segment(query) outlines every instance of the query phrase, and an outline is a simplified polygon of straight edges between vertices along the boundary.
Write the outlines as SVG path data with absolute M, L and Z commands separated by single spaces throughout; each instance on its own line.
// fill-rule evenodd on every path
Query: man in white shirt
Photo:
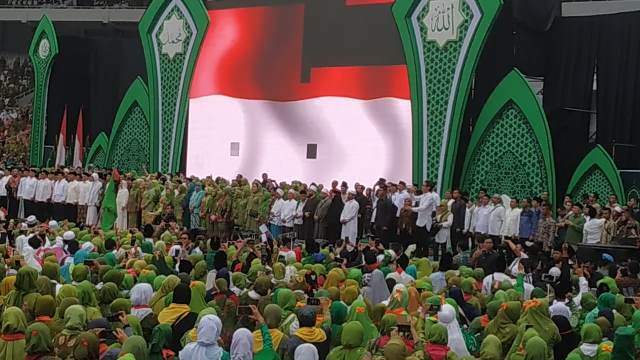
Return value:
M 433 213 L 439 203 L 439 195 L 433 191 L 433 183 L 429 181 L 425 181 L 422 187 L 423 194 L 415 200 L 419 201 L 418 207 L 412 207 L 411 210 L 418 214 L 416 222 L 416 256 L 428 256 L 428 249 L 431 247 L 432 239 L 429 235 L 431 229 L 433 217 Z
M 276 238 L 280 235 L 282 230 L 281 227 L 282 226 L 281 217 L 282 206 L 284 203 L 283 197 L 284 193 L 283 189 L 277 188 L 274 194 L 275 200 L 270 210 L 269 219 L 270 231 L 273 237 Z
M 24 181 L 21 180 L 20 186 L 22 190 L 19 189 L 24 205 L 24 215 L 27 217 L 32 215 L 36 215 L 37 210 L 35 201 L 36 189 L 37 184 L 38 180 L 35 176 L 35 172 L 33 168 L 28 171 L 28 177 L 24 178 Z
M 53 189 L 52 184 L 48 178 L 48 173 L 46 170 L 42 170 L 36 184 L 35 198 L 36 214 L 40 221 L 45 221 L 49 219 L 51 215 L 50 212 L 50 207 L 49 205 Z
M 396 217 L 399 217 L 401 209 L 404 207 L 404 200 L 410 196 L 406 189 L 406 183 L 403 181 L 399 181 L 398 185 L 397 186 L 398 191 L 397 192 L 392 195 L 394 195 L 392 199 L 393 202 L 397 209 Z
M 503 226 L 505 219 L 505 209 L 502 203 L 500 195 L 495 194 L 497 195 L 493 195 L 492 200 L 493 207 L 491 211 L 490 211 L 488 227 L 488 233 L 494 243 L 494 246 L 496 249 L 501 242 L 501 234 Z
M 68 180 L 67 195 L 65 201 L 65 219 L 73 223 L 77 222 L 77 207 L 79 196 L 80 184 L 76 178 L 76 173 L 72 171 L 68 175 Z
M 98 214 L 99 202 L 102 189 L 102 183 L 97 173 L 92 173 L 90 182 L 91 184 L 89 194 L 87 200 L 87 215 L 85 224 L 88 226 L 96 225 L 98 221 Z
M 10 177 L 8 170 L 5 174 L 5 171 L 1 170 L 0 171 L 0 208 L 2 208 L 7 209 L 8 207 L 6 186 Z
M 56 171 L 56 179 L 53 186 L 53 190 L 51 202 L 52 202 L 52 219 L 59 221 L 64 219 L 64 209 L 68 186 L 68 182 L 64 177 L 62 171 Z
M 293 232 L 293 222 L 295 215 L 297 205 L 297 201 L 295 199 L 296 194 L 294 190 L 290 189 L 287 194 L 287 200 L 283 204 L 281 210 L 281 220 L 283 228 L 283 233 L 289 232 Z
M 505 212 L 505 221 L 502 230 L 502 234 L 505 239 L 510 239 L 516 241 L 518 240 L 519 233 L 520 215 L 522 210 L 518 206 L 518 200 L 515 198 L 510 200 L 509 207 Z
M 485 194 L 480 197 L 480 201 L 479 206 L 477 206 L 473 215 L 474 219 L 474 228 L 476 243 L 482 242 L 488 234 L 489 230 L 489 220 L 491 213 L 493 209 L 489 204 L 489 197 Z
M 606 219 L 602 218 L 597 218 L 597 212 L 595 208 L 589 205 L 585 209 L 587 212 L 588 217 L 583 227 L 583 238 L 582 242 L 585 244 L 593 244 L 600 243 L 604 226 Z
M 91 186 L 90 176 L 87 172 L 82 175 L 82 181 L 79 182 L 79 191 L 77 217 L 79 219 L 85 219 L 87 214 L 87 207 L 88 209 L 87 203 Z
M 357 201 L 355 201 L 355 191 L 349 191 L 348 194 L 347 201 L 345 204 L 340 216 L 340 221 L 342 225 L 341 235 L 341 239 L 346 240 L 348 239 L 350 243 L 355 247 L 357 243 L 357 233 L 358 229 L 357 222 L 357 216 L 359 209 L 359 205 Z

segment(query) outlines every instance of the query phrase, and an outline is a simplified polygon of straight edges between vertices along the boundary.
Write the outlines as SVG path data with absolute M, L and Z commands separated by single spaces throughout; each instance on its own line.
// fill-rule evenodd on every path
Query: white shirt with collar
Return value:
M 77 204 L 78 202 L 79 196 L 80 184 L 78 181 L 74 180 L 68 183 L 67 194 L 65 201 L 70 204 Z
M 7 196 L 7 193 L 6 186 L 11 176 L 9 175 L 4 175 L 0 180 L 0 196 Z
M 46 202 L 51 199 L 52 193 L 53 188 L 52 183 L 49 179 L 45 178 L 37 181 L 37 185 L 36 189 L 35 200 L 38 202 Z
M 23 199 L 28 200 L 34 200 L 36 193 L 36 188 L 38 181 L 38 179 L 34 177 L 29 177 L 24 179 L 24 183 L 21 178 L 19 193 L 20 192 Z
M 19 179 L 18 186 L 16 193 L 16 197 L 20 199 L 21 198 L 23 198 L 23 194 L 25 187 L 25 183 L 28 178 L 29 177 L 22 177 Z
M 293 227 L 294 222 L 293 222 L 296 210 L 297 201 L 292 199 L 290 200 L 284 201 L 281 211 L 281 217 L 282 225 L 286 227 Z
M 412 208 L 412 211 L 417 213 L 418 215 L 416 222 L 417 227 L 426 227 L 427 232 L 431 230 L 432 222 L 432 215 L 436 208 L 439 202 L 439 195 L 434 192 L 425 193 L 415 200 L 419 201 L 419 206 Z
M 514 237 L 513 236 L 517 237 L 519 234 L 519 230 L 520 216 L 522 209 L 515 207 L 517 208 L 509 208 L 505 210 L 505 219 L 502 230 L 502 236 Z
M 66 179 L 62 179 L 54 182 L 53 189 L 52 198 L 52 202 L 57 203 L 62 203 L 65 201 L 67 193 L 68 185 L 68 183 Z
M 307 200 L 303 201 L 299 201 L 297 204 L 294 221 L 295 226 L 296 225 L 302 225 L 303 223 L 303 209 L 305 205 Z
M 79 190 L 78 205 L 87 205 L 89 194 L 91 187 L 91 182 L 87 180 L 88 181 L 83 181 L 79 183 Z
M 592 244 L 599 243 L 601 240 L 602 232 L 604 228 L 605 219 L 589 218 L 585 223 L 583 227 L 583 244 Z
M 505 208 L 501 204 L 493 207 L 490 213 L 488 227 L 488 234 L 490 235 L 497 236 L 501 235 L 502 230 L 505 219 Z
M 271 208 L 270 213 L 271 218 L 270 223 L 276 225 L 276 226 L 280 226 L 282 225 L 281 218 L 282 207 L 284 204 L 284 200 L 281 198 L 277 199 L 276 199 Z
M 405 190 L 401 191 L 403 192 L 398 192 L 394 193 L 395 197 L 392 198 L 394 204 L 397 208 L 396 218 L 397 217 L 399 217 L 401 209 L 404 207 L 404 201 L 405 199 L 410 197 L 410 194 Z
M 484 234 L 488 234 L 489 230 L 489 219 L 493 208 L 488 205 L 480 206 L 476 208 L 474 216 L 475 220 L 475 227 L 474 231 L 478 233 Z

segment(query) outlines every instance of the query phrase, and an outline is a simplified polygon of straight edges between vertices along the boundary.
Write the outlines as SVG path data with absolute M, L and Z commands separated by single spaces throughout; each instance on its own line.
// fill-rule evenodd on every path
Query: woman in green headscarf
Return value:
M 473 278 L 464 278 L 461 283 L 461 290 L 463 291 L 464 297 L 465 302 L 473 306 L 481 313 L 482 307 L 479 298 L 475 296 L 476 292 L 477 292 L 475 287 L 476 283 Z
M 52 341 L 50 329 L 45 325 L 36 321 L 26 329 L 26 354 L 28 355 L 27 359 L 49 360 L 53 360 L 57 359 L 54 353 L 54 346 Z
M 56 336 L 58 334 L 64 329 L 65 325 L 64 313 L 70 306 L 75 305 L 79 305 L 79 301 L 74 297 L 72 297 L 63 299 L 56 309 L 56 313 L 51 327 L 52 331 L 52 336 Z
M 27 322 L 24 313 L 18 307 L 7 307 L 2 314 L 2 335 L 0 338 L 0 359 L 25 359 L 25 349 L 26 345 L 25 338 L 25 334 L 27 326 Z
M 567 355 L 567 360 L 590 360 L 596 358 L 599 348 L 599 346 L 602 341 L 602 332 L 599 326 L 595 324 L 585 324 L 581 330 L 581 337 L 582 341 L 579 347 L 575 349 Z
M 585 319 L 585 323 L 593 323 L 598 316 L 600 311 L 606 309 L 614 310 L 616 303 L 616 296 L 610 292 L 606 292 L 601 294 L 598 298 L 597 302 L 597 306 L 586 315 Z
M 525 348 L 526 353 L 525 360 L 542 360 L 549 359 L 547 352 L 547 344 L 544 339 L 539 336 L 536 336 L 527 341 Z
M 99 346 L 100 342 L 98 337 L 94 334 L 89 332 L 82 332 L 77 337 L 77 343 L 72 350 L 72 354 L 71 358 L 75 360 L 91 360 L 98 359 L 100 355 Z
M 348 313 L 348 309 L 346 305 L 341 302 L 337 301 L 332 303 L 330 307 L 331 326 L 331 347 L 335 347 L 340 345 L 341 341 L 341 336 L 343 328 L 343 325 L 346 320 Z
M 170 294 L 174 289 L 182 281 L 177 276 L 173 275 L 169 275 L 162 283 L 161 287 L 158 289 L 151 299 L 149 304 L 155 314 L 158 315 L 165 307 L 165 300 L 166 296 Z
M 296 315 L 294 312 L 296 304 L 296 299 L 295 294 L 291 290 L 287 288 L 283 288 L 278 290 L 274 295 L 275 297 L 274 301 L 282 310 L 282 320 L 280 326 L 280 330 L 285 334 L 290 334 L 291 325 L 297 321 Z
M 544 300 L 534 299 L 525 302 L 523 305 L 523 313 L 518 322 L 518 334 L 509 351 L 509 355 L 517 351 L 522 342 L 526 331 L 530 328 L 534 329 L 547 345 L 547 359 L 553 359 L 553 346 L 561 340 L 558 328 L 549 316 L 548 303 Z
M 47 277 L 52 281 L 58 283 L 62 282 L 61 281 L 60 274 L 60 267 L 57 263 L 53 262 L 45 261 L 42 266 L 41 276 L 42 275 Z
M 153 330 L 149 344 L 149 360 L 164 360 L 163 351 L 165 349 L 169 346 L 169 344 L 172 334 L 172 329 L 171 325 L 165 324 L 161 324 L 156 326 Z
M 37 286 L 36 282 L 38 277 L 38 272 L 34 268 L 27 266 L 21 268 L 18 271 L 14 288 L 11 292 L 9 292 L 4 302 L 4 308 L 6 308 L 14 306 L 24 310 L 27 321 L 32 321 L 34 317 L 33 313 L 35 301 L 39 295 L 37 292 Z
M 393 329 L 397 324 L 397 316 L 394 314 L 387 314 L 382 317 L 380 322 L 380 326 L 378 328 L 380 333 L 380 337 L 376 339 L 371 349 L 372 353 L 377 354 L 381 352 L 384 347 L 391 337 L 391 333 Z
M 157 292 L 160 288 L 166 277 L 165 275 L 159 275 L 155 278 L 154 279 L 152 284 L 154 292 Z
M 267 325 L 269 334 L 271 339 L 272 350 L 281 355 L 282 358 L 286 351 L 286 346 L 284 346 L 288 340 L 288 336 L 278 329 L 282 316 L 282 311 L 278 305 L 274 304 L 268 304 L 263 311 L 263 317 L 266 325 Z M 253 350 L 254 354 L 258 353 L 263 349 L 264 345 L 262 333 L 261 329 L 258 329 L 253 332 Z
M 110 283 L 108 282 L 114 283 L 119 289 L 124 279 L 124 272 L 118 269 L 112 269 L 108 271 L 107 271 L 103 277 L 102 278 L 103 283 Z
M 415 263 L 417 271 L 417 276 L 418 278 L 422 278 L 430 276 L 433 270 L 431 263 L 428 258 L 418 258 Z
M 361 360 L 371 355 L 369 353 L 363 345 L 368 344 L 365 340 L 365 331 L 362 324 L 356 321 L 351 321 L 344 325 L 341 337 L 341 345 L 333 349 L 327 356 L 327 360 Z
M 40 322 L 44 324 L 50 328 L 53 324 L 53 318 L 55 314 L 56 310 L 56 306 L 54 298 L 50 295 L 45 295 L 37 298 L 34 308 L 35 322 Z
M 517 301 L 510 301 L 501 305 L 495 317 L 484 330 L 485 336 L 492 335 L 496 336 L 502 344 L 502 353 L 506 354 L 511 347 L 516 336 L 518 327 L 516 325 L 520 317 L 521 309 L 521 304 Z
M 77 338 L 85 328 L 87 321 L 85 309 L 80 305 L 73 305 L 65 310 L 64 317 L 65 327 L 55 338 L 54 340 L 56 355 L 62 359 L 66 359 L 72 352 L 77 342 Z
M 132 354 L 136 360 L 148 360 L 149 358 L 146 340 L 141 336 L 133 335 L 135 336 L 128 337 L 122 346 L 121 355 L 126 354 Z
M 580 305 L 579 328 L 584 322 L 587 314 L 593 310 L 597 305 L 597 301 L 594 294 L 590 292 L 586 292 L 581 295 Z
M 105 317 L 111 315 L 109 308 L 111 303 L 120 296 L 120 292 L 116 284 L 109 282 L 104 284 L 102 288 L 98 291 L 98 297 L 99 305 L 101 312 Z
M 38 277 L 36 281 L 37 292 L 41 295 L 54 295 L 55 293 L 54 284 L 50 281 L 48 277 L 44 276 L 38 276 Z
M 89 269 L 86 265 L 82 264 L 78 264 L 73 267 L 72 274 L 72 276 L 73 284 L 77 284 L 83 281 L 88 279 L 89 273 Z
M 192 312 L 199 313 L 208 306 L 205 301 L 205 292 L 206 294 L 205 286 L 202 282 L 198 281 L 191 282 L 191 300 L 189 306 Z
M 637 359 L 636 354 L 637 350 L 634 345 L 636 331 L 631 327 L 624 326 L 617 329 L 615 333 L 615 337 L 613 349 L 612 360 L 630 360 Z
M 195 281 L 205 282 L 208 272 L 207 264 L 205 260 L 201 260 L 196 263 L 191 273 L 192 279 Z
M 483 341 L 480 347 L 480 360 L 502 360 L 503 346 L 498 337 L 491 335 L 487 335 Z
M 379 335 L 378 330 L 372 322 L 369 316 L 368 312 L 368 308 L 363 300 L 359 299 L 352 303 L 349 312 L 348 321 L 355 321 L 359 322 L 362 326 L 364 330 L 363 346 L 368 347 L 369 342 L 375 340 Z M 343 335 L 344 333 L 344 327 L 343 329 Z
M 448 332 L 446 327 L 443 324 L 438 323 L 431 325 L 427 333 L 425 348 L 425 356 L 429 359 L 444 359 L 449 351 L 448 342 Z M 386 350 L 385 353 L 386 356 Z
M 90 321 L 102 318 L 102 315 L 98 307 L 98 302 L 95 293 L 93 284 L 86 280 L 77 285 L 78 293 L 78 299 L 81 305 L 85 306 L 87 317 L 87 321 Z
M 358 288 L 354 286 L 347 286 L 341 291 L 341 295 L 340 297 L 342 302 L 344 302 L 347 306 L 351 306 L 352 303 L 357 299 L 359 295 Z
M 362 271 L 358 268 L 353 268 L 349 270 L 347 277 L 347 279 L 353 280 L 357 282 L 358 286 L 358 287 L 362 286 Z
M 329 289 L 331 287 L 335 287 L 339 288 L 341 287 L 341 283 L 345 281 L 346 278 L 343 270 L 339 268 L 335 268 L 330 270 L 327 276 L 327 278 L 323 286 L 325 289 Z
M 407 288 L 402 284 L 396 284 L 391 292 L 390 296 L 390 300 L 388 306 L 388 311 L 392 311 L 395 315 L 401 315 L 406 312 L 409 302 L 409 294 Z

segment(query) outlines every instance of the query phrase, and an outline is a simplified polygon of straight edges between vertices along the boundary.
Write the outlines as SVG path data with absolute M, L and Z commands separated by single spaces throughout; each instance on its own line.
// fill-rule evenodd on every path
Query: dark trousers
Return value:
M 451 247 L 453 252 L 456 253 L 457 251 L 458 244 L 460 244 L 464 250 L 465 249 L 469 248 L 461 244 L 465 241 L 465 236 L 461 229 L 452 229 L 451 235 L 450 240 L 451 238 Z
M 16 219 L 18 214 L 19 206 L 19 200 L 14 196 L 9 196 L 7 197 L 8 217 L 10 219 Z
M 429 253 L 429 249 L 432 239 L 429 232 L 426 228 L 426 226 L 421 227 L 416 227 L 416 234 L 415 238 L 416 244 L 416 257 L 428 257 Z
M 53 220 L 59 221 L 63 220 L 65 216 L 65 204 L 61 203 L 52 203 L 51 208 L 51 216 Z
M 498 249 L 498 246 L 502 243 L 501 236 L 497 235 L 491 235 L 489 236 L 493 242 L 494 246 L 494 249 Z
M 51 207 L 50 203 L 44 202 L 36 202 L 35 205 L 35 210 L 37 219 L 43 222 L 48 221 L 51 217 Z
M 390 243 L 393 242 L 393 234 L 392 230 L 388 228 L 385 230 L 382 229 L 382 227 L 378 227 L 377 226 L 376 231 L 380 239 L 381 244 L 386 248 L 388 248 Z
M 64 204 L 64 219 L 68 220 L 69 222 L 76 223 L 77 221 L 77 205 L 73 204 Z
M 37 211 L 36 203 L 32 200 L 23 199 L 24 210 L 24 214 L 25 218 L 30 217 L 28 216 L 34 215 L 39 219 L 37 220 L 42 220 L 40 215 L 36 213 Z
M 444 243 L 438 243 L 434 241 L 433 244 L 433 257 L 434 261 L 438 261 L 441 255 L 444 255 L 446 252 L 446 242 Z
M 7 196 L 0 196 L 0 207 L 3 208 L 7 209 L 8 204 L 7 201 Z

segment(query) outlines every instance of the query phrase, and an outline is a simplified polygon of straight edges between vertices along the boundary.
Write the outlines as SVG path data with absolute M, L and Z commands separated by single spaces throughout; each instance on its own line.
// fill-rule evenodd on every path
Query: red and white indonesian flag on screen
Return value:
M 66 156 L 66 134 L 67 112 L 66 105 L 65 107 L 61 124 L 60 132 L 58 138 L 56 153 L 55 166 L 65 166 Z
M 252 179 L 267 171 L 273 179 L 323 182 L 326 186 L 333 179 L 349 181 L 351 188 L 355 181 L 370 185 L 380 177 L 396 180 L 411 180 L 411 113 L 407 72 L 405 65 L 325 67 L 311 68 L 309 82 L 301 81 L 304 4 L 209 10 L 211 23 L 198 59 L 190 94 L 187 155 L 187 171 L 188 175 L 232 177 L 240 173 Z M 317 159 L 307 159 L 307 144 L 317 144 Z M 238 156 L 231 156 L 232 143 L 239 143 Z

